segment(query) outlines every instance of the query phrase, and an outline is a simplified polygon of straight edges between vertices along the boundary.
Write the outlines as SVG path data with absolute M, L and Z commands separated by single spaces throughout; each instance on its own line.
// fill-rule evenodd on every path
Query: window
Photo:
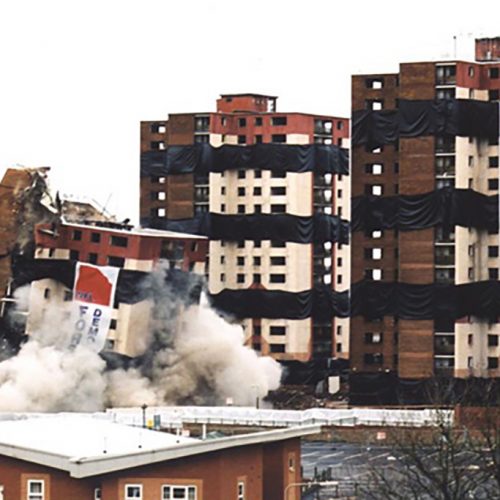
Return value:
M 237 142 L 239 144 L 246 144 L 246 136 L 244 135 L 238 135 Z
M 468 334 L 468 345 L 471 346 L 473 345 L 473 334 Z
M 79 252 L 75 250 L 70 250 L 70 260 L 75 260 L 75 261 L 79 260 Z
M 100 233 L 92 232 L 91 235 L 91 242 L 94 243 L 100 243 L 101 237 Z
M 383 354 L 379 353 L 368 353 L 364 354 L 364 363 L 367 365 L 382 365 L 383 363 Z
M 488 90 L 488 97 L 489 101 L 498 101 L 500 97 L 500 92 L 498 89 Z
M 163 123 L 152 123 L 151 126 L 150 131 L 151 129 L 151 133 L 155 133 L 158 134 L 158 133 L 162 134 L 166 132 L 166 125 Z
M 497 156 L 490 156 L 488 160 L 489 164 L 489 168 L 498 168 L 499 164 L 499 157 Z
M 274 143 L 286 143 L 286 135 L 284 134 L 273 134 L 271 137 L 271 142 Z
M 257 273 L 254 273 L 252 279 L 253 283 L 258 284 L 262 283 L 261 282 L 261 275 Z
M 246 175 L 246 170 L 240 169 L 242 170 L 238 170 L 238 174 L 237 175 L 238 179 L 245 179 Z
M 285 344 L 270 344 L 270 352 L 273 353 L 285 353 Z
M 51 290 L 49 288 L 45 288 L 44 291 L 44 299 L 49 299 L 51 294 Z
M 238 256 L 237 259 L 237 265 L 240 266 L 244 266 L 245 262 L 245 257 L 241 256 Z
M 256 119 L 255 117 L 255 126 L 262 126 L 263 121 L 261 117 L 257 117 Z
M 237 275 L 237 283 L 242 284 L 245 282 L 245 274 L 239 273 Z
M 110 324 L 109 328 L 112 329 L 116 330 L 117 328 L 117 321 L 116 319 L 112 319 L 110 320 Z
M 270 335 L 286 335 L 286 326 L 270 326 L 270 330 L 269 331 Z
M 245 214 L 245 205 L 240 204 L 240 205 L 237 206 L 237 210 L 238 214 Z
M 94 500 L 101 500 L 102 498 L 102 492 L 100 487 L 94 489 Z
M 499 184 L 499 180 L 495 178 L 496 179 L 488 179 L 488 189 L 491 190 L 498 190 Z
M 256 169 L 255 171 L 254 169 L 254 178 L 262 178 L 262 171 L 260 169 Z
M 286 278 L 285 274 L 270 274 L 270 283 L 285 283 L 286 279 Z
M 370 79 L 366 79 L 365 83 L 367 88 L 376 89 L 381 89 L 383 88 L 384 80 L 383 78 L 368 78 Z
M 383 186 L 379 184 L 375 184 L 373 185 L 369 184 L 365 186 L 365 194 L 370 195 L 377 196 L 381 196 L 383 193 Z
M 96 253 L 89 253 L 88 260 L 89 263 L 93 264 L 97 264 L 98 258 L 98 254 Z
M 247 118 L 239 118 L 238 121 L 238 126 L 241 127 L 246 127 L 247 124 L 246 119 Z
M 254 142 L 256 144 L 261 144 L 263 141 L 263 136 L 258 134 L 259 135 L 255 135 Z
M 488 334 L 488 346 L 491 347 L 497 347 L 499 344 L 499 336 L 490 334 L 489 336 Z
M 259 240 L 254 240 L 254 248 L 260 248 L 261 246 L 261 241 Z
M 238 481 L 237 488 L 237 500 L 245 500 L 245 482 L 243 481 Z
M 197 500 L 197 490 L 195 486 L 162 485 L 162 500 Z
M 272 125 L 275 126 L 286 126 L 287 124 L 287 118 L 285 117 L 273 117 L 271 120 Z
M 365 172 L 370 174 L 377 175 L 381 175 L 383 172 L 383 164 L 377 163 L 373 163 L 375 164 L 366 164 L 365 167 Z
M 370 237 L 374 239 L 378 239 L 382 237 L 383 236 L 383 232 L 380 230 L 375 230 L 371 232 Z
M 285 213 L 286 211 L 286 205 L 284 204 L 271 204 L 271 213 L 274 214 Z
M 278 187 L 271 187 L 271 195 L 274 196 L 281 196 L 286 195 L 286 187 L 282 186 Z
M 240 248 L 245 248 L 245 240 L 241 240 L 237 242 L 237 247 Z
M 497 357 L 488 357 L 487 359 L 488 369 L 498 369 L 499 363 L 499 358 Z
M 253 195 L 256 196 L 260 196 L 262 193 L 262 188 L 260 187 L 254 187 L 253 190 Z
M 238 196 L 245 196 L 245 188 L 243 187 L 239 187 L 238 190 Z
M 382 342 L 383 337 L 383 333 L 375 333 L 367 332 L 369 333 L 365 333 L 365 343 L 368 344 L 378 344 Z
M 262 206 L 259 204 L 255 205 L 254 206 L 254 212 L 255 214 L 259 214 L 262 213 Z
M 488 246 L 488 257 L 492 258 L 494 257 L 498 257 L 499 255 L 499 247 L 497 246 Z
M 498 280 L 499 273 L 498 268 L 488 268 L 488 279 L 491 280 Z
M 489 77 L 492 79 L 498 79 L 499 77 L 499 69 L 498 67 L 496 68 L 489 68 Z
M 70 290 L 65 290 L 64 292 L 64 296 L 63 300 L 66 302 L 71 301 L 73 298 L 73 292 Z
M 72 239 L 75 241 L 81 241 L 82 237 L 82 231 L 80 230 L 74 230 L 72 235 Z
M 254 256 L 253 259 L 253 265 L 256 266 L 260 266 L 261 264 L 261 257 L 259 256 Z
M 28 500 L 44 500 L 44 480 L 28 480 L 27 488 L 28 492 Z
M 222 273 L 220 275 L 220 280 L 221 282 L 225 282 L 225 275 L 226 274 Z
M 125 263 L 125 258 L 121 257 L 113 256 L 108 256 L 108 265 L 116 267 L 123 267 Z
M 116 236 L 111 236 L 110 238 L 110 242 L 112 246 L 123 247 L 125 247 L 124 248 L 128 246 L 128 238 L 124 237 Z
M 286 265 L 286 259 L 285 257 L 277 256 L 276 257 L 272 257 L 270 258 L 270 262 L 272 266 L 281 266 Z
M 366 109 L 375 111 L 382 110 L 384 106 L 384 102 L 383 100 L 375 99 L 367 99 L 366 102 Z
M 375 281 L 377 281 L 382 280 L 383 276 L 383 272 L 382 269 L 366 269 L 365 272 L 365 276 L 367 279 L 371 279 Z

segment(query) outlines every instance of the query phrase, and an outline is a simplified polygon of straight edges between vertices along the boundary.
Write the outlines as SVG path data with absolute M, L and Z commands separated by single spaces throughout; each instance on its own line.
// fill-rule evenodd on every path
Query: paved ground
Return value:
M 370 475 L 375 469 L 379 471 L 384 467 L 397 468 L 396 452 L 388 446 L 376 445 L 364 445 L 344 443 L 320 442 L 304 442 L 302 444 L 302 460 L 303 476 L 306 480 L 318 477 L 322 480 L 336 481 L 337 486 L 322 488 L 320 492 L 303 496 L 304 499 L 313 499 L 326 500 L 336 498 L 355 498 L 363 489 L 368 489 L 368 482 Z M 474 462 L 474 457 L 467 451 L 461 451 L 456 456 L 458 461 L 463 465 L 465 474 L 470 470 L 474 473 L 477 466 Z M 492 497 L 490 493 L 495 489 L 484 492 L 480 487 L 471 498 L 484 499 L 500 498 L 500 494 Z M 425 460 L 433 467 L 436 462 L 437 452 L 423 450 Z

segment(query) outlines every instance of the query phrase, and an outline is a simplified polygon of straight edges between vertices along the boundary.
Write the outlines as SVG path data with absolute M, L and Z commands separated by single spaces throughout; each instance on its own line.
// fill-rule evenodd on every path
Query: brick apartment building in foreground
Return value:
M 4 500 L 64 500 L 68 499 L 121 500 L 173 499 L 182 500 L 215 500 L 226 499 L 249 500 L 281 500 L 287 486 L 301 481 L 300 452 L 300 437 L 320 432 L 319 426 L 283 429 L 202 441 L 151 430 L 131 427 L 88 416 L 68 415 L 54 415 L 0 422 L 0 498 Z M 298 488 L 288 487 L 288 500 L 298 500 L 300 493 Z
M 499 194 L 499 155 L 498 134 L 484 133 L 435 133 L 418 129 L 426 128 L 415 121 L 415 129 L 385 141 L 372 139 L 386 133 L 386 125 L 382 121 L 396 113 L 401 117 L 414 106 L 447 101 L 450 106 L 456 103 L 473 111 L 477 103 L 491 102 L 488 119 L 493 117 L 500 92 L 500 44 L 498 39 L 476 40 L 476 62 L 450 61 L 399 64 L 399 73 L 360 75 L 352 76 L 353 137 L 352 142 L 352 189 L 353 203 L 364 196 L 373 199 L 433 193 L 440 189 L 457 190 L 470 190 L 490 196 Z M 482 320 L 473 316 L 447 321 L 438 317 L 434 319 L 403 319 L 396 316 L 365 318 L 359 316 L 351 319 L 350 346 L 351 369 L 355 372 L 394 372 L 403 378 L 417 379 L 442 374 L 458 376 L 499 377 L 499 344 L 500 326 L 497 320 Z M 445 227 L 439 225 L 405 230 L 376 228 L 354 231 L 352 235 L 351 277 L 353 284 L 366 278 L 389 284 L 393 282 L 413 284 L 462 284 L 499 279 L 499 230 L 463 226 Z M 370 136 L 373 142 L 354 139 L 356 116 L 365 118 L 365 136 Z M 470 126 L 472 120 L 459 126 Z M 454 120 L 449 114 L 444 120 Z
M 171 114 L 162 121 L 145 121 L 141 123 L 141 189 L 140 212 L 142 225 L 153 227 L 164 227 L 177 221 L 186 222 L 206 214 L 217 216 L 242 216 L 242 220 L 262 215 L 272 225 L 272 217 L 286 216 L 307 219 L 317 214 L 333 217 L 349 218 L 350 183 L 347 175 L 318 172 L 314 167 L 305 171 L 293 171 L 290 164 L 278 171 L 271 166 L 293 150 L 306 155 L 321 147 L 322 154 L 339 154 L 339 147 L 348 147 L 349 123 L 345 118 L 297 113 L 283 113 L 276 110 L 277 97 L 255 94 L 226 94 L 217 99 L 217 112 Z M 257 289 L 297 294 L 308 291 L 319 285 L 342 290 L 349 287 L 349 247 L 332 241 L 316 244 L 310 241 L 297 242 L 286 236 L 280 241 L 260 236 L 257 229 L 252 237 L 235 238 L 232 234 L 210 238 L 208 285 L 211 294 Z M 313 321 L 310 314 L 292 318 L 283 310 L 283 316 L 269 317 L 247 316 L 241 319 L 249 343 L 254 349 L 277 358 L 306 360 L 318 356 L 348 357 L 348 319 Z M 184 171 L 182 161 L 176 163 L 177 171 L 163 173 L 171 153 L 185 150 L 185 162 L 190 161 L 192 156 L 211 152 L 215 155 L 232 147 L 235 155 L 253 155 L 259 162 L 244 169 L 232 164 L 224 169 L 217 165 L 210 171 Z M 277 145 L 275 149 L 265 149 L 265 145 Z

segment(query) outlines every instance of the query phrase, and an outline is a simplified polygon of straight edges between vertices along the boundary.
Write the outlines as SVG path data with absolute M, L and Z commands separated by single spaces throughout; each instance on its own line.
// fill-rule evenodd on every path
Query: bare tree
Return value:
M 393 443 L 391 461 L 384 467 L 370 467 L 369 486 L 363 488 L 360 498 L 379 500 L 403 499 L 438 500 L 500 499 L 500 417 L 499 409 L 494 403 L 479 407 L 462 407 L 454 414 L 461 416 L 461 420 L 449 418 L 450 412 L 444 409 L 437 409 L 435 421 L 430 429 L 411 429 L 394 429 L 389 435 Z M 466 391 L 462 396 L 462 406 L 468 397 Z M 484 401 L 492 401 L 485 396 Z M 491 391 L 496 389 L 491 385 Z

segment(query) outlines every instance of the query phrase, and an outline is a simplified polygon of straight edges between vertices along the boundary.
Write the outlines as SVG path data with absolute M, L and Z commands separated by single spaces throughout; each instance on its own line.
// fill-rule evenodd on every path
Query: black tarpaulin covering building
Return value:
M 348 151 L 335 145 L 313 144 L 307 145 L 259 144 L 245 146 L 225 145 L 218 147 L 214 147 L 208 144 L 196 144 L 183 146 L 168 146 L 165 151 L 149 151 L 141 154 L 141 177 L 177 175 L 191 173 L 202 175 L 212 172 L 220 173 L 229 170 L 242 170 L 251 169 L 270 170 L 276 172 L 294 172 L 299 173 L 311 171 L 322 174 L 331 173 L 348 175 L 349 171 Z

